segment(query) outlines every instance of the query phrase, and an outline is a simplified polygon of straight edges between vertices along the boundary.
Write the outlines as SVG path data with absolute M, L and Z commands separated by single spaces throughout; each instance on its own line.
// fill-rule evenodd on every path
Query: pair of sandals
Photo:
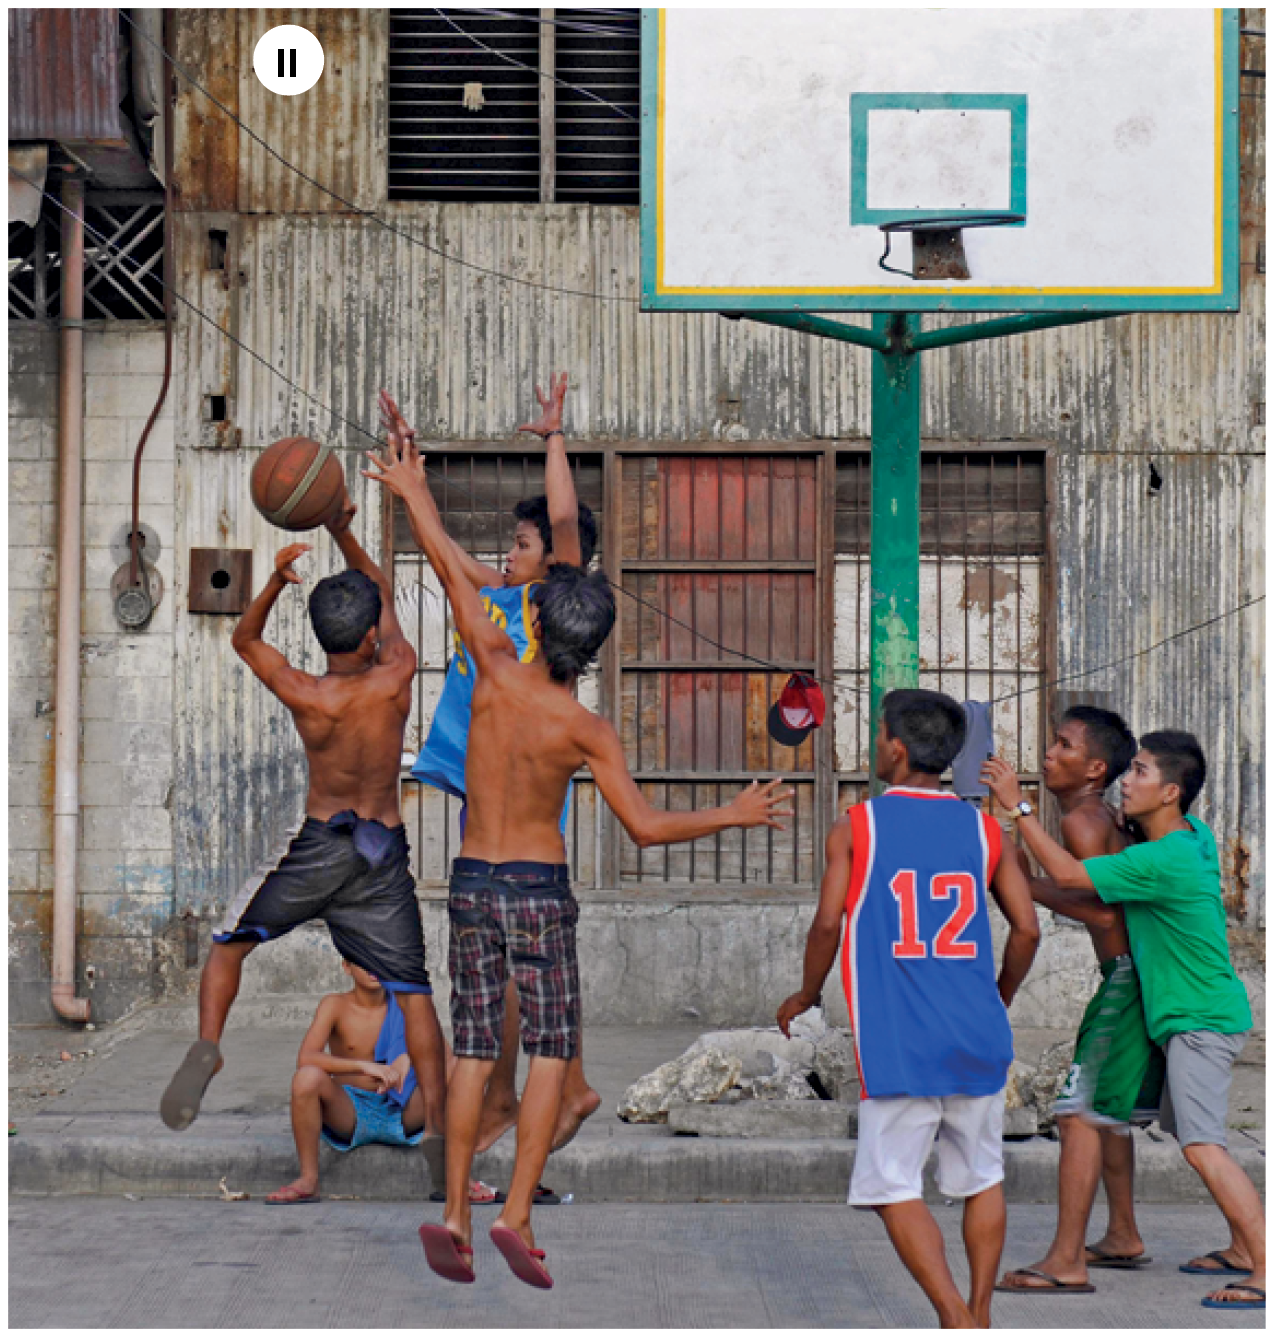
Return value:
M 1034 1278 L 1043 1281 L 1046 1285 L 997 1285 L 996 1290 L 1003 1293 L 1047 1295 L 1093 1293 L 1096 1288 L 1090 1283 L 1066 1282 L 1037 1268 L 1019 1268 L 1007 1275 Z M 1240 1282 L 1223 1285 L 1222 1292 L 1242 1293 L 1252 1298 L 1223 1300 L 1206 1297 L 1201 1301 L 1203 1307 L 1215 1309 L 1265 1309 L 1265 1290 Z M 1089 1268 L 1136 1270 L 1154 1261 L 1149 1255 L 1116 1255 L 1091 1244 L 1087 1247 Z M 1221 1250 L 1203 1255 L 1217 1266 L 1180 1265 L 1179 1271 L 1195 1275 L 1250 1275 L 1250 1270 L 1234 1266 Z
M 471 1284 L 477 1279 L 473 1268 L 474 1248 L 458 1242 L 445 1225 L 425 1224 L 418 1229 L 429 1267 L 445 1279 L 462 1284 Z M 553 1287 L 553 1279 L 544 1266 L 545 1252 L 528 1246 L 517 1232 L 510 1227 L 492 1226 L 489 1237 L 518 1279 L 535 1288 L 548 1290 Z

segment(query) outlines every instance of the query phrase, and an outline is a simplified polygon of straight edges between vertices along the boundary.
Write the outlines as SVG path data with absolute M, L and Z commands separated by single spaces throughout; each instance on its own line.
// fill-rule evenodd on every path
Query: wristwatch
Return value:
M 1034 814 L 1034 810 L 1030 802 L 1024 799 L 1014 806 L 1010 813 L 1013 820 L 1017 820 Z

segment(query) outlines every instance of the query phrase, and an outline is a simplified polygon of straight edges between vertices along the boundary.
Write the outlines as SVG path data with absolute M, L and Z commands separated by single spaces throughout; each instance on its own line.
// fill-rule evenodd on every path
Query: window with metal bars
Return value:
M 639 198 L 640 11 L 546 10 L 390 10 L 389 195 L 394 200 L 637 203 Z
M 90 319 L 145 320 L 162 319 L 164 312 L 162 277 L 163 267 L 164 213 L 162 197 L 121 192 L 89 195 L 85 203 L 85 318 Z M 10 319 L 44 321 L 60 314 L 61 211 L 48 202 L 33 228 L 17 222 L 9 225 L 8 309 Z

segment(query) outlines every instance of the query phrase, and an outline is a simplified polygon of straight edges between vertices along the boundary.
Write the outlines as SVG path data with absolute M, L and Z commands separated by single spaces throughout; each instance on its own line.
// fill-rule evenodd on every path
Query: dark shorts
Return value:
M 327 924 L 336 950 L 345 959 L 375 975 L 384 986 L 402 992 L 432 993 L 426 962 L 421 915 L 409 863 L 409 849 L 404 827 L 380 828 L 380 861 L 373 867 L 355 845 L 354 831 L 308 817 L 281 857 L 241 887 L 213 941 L 220 942 L 265 941 L 282 936 L 304 923 L 320 919 Z
M 580 988 L 576 941 L 578 906 L 571 892 L 568 866 L 526 862 L 495 864 L 459 857 L 453 862 L 449 899 L 453 1048 L 457 1057 L 493 1060 L 500 1055 L 507 981 L 511 970 L 519 995 L 522 1048 L 530 1056 L 572 1059 L 579 1048 Z

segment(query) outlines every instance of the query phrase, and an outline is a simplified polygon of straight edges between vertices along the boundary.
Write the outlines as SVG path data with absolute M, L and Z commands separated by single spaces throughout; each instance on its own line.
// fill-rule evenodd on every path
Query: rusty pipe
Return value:
M 164 178 L 165 190 L 162 264 L 164 287 L 165 339 L 165 359 L 163 377 L 159 394 L 139 439 L 133 460 L 130 528 L 129 533 L 130 567 L 129 583 L 132 588 L 142 584 L 141 551 L 144 541 L 140 528 L 140 491 L 142 458 L 147 441 L 165 401 L 171 378 L 173 323 L 172 293 L 174 276 L 172 259 L 173 239 L 172 190 L 173 133 L 175 113 L 175 98 L 172 87 L 175 81 L 161 59 L 160 66 L 161 86 L 168 90 L 164 108 Z M 167 13 L 162 18 L 164 45 L 168 44 Z
M 84 289 L 84 180 L 68 176 L 61 191 L 66 211 L 61 222 L 61 313 L 59 337 L 58 430 L 59 485 L 58 498 L 57 618 L 55 710 L 54 865 L 51 1002 L 58 1015 L 68 1020 L 86 1022 L 90 1015 L 89 1001 L 75 996 L 76 931 L 79 824 L 80 676 L 84 374 L 83 335 Z

